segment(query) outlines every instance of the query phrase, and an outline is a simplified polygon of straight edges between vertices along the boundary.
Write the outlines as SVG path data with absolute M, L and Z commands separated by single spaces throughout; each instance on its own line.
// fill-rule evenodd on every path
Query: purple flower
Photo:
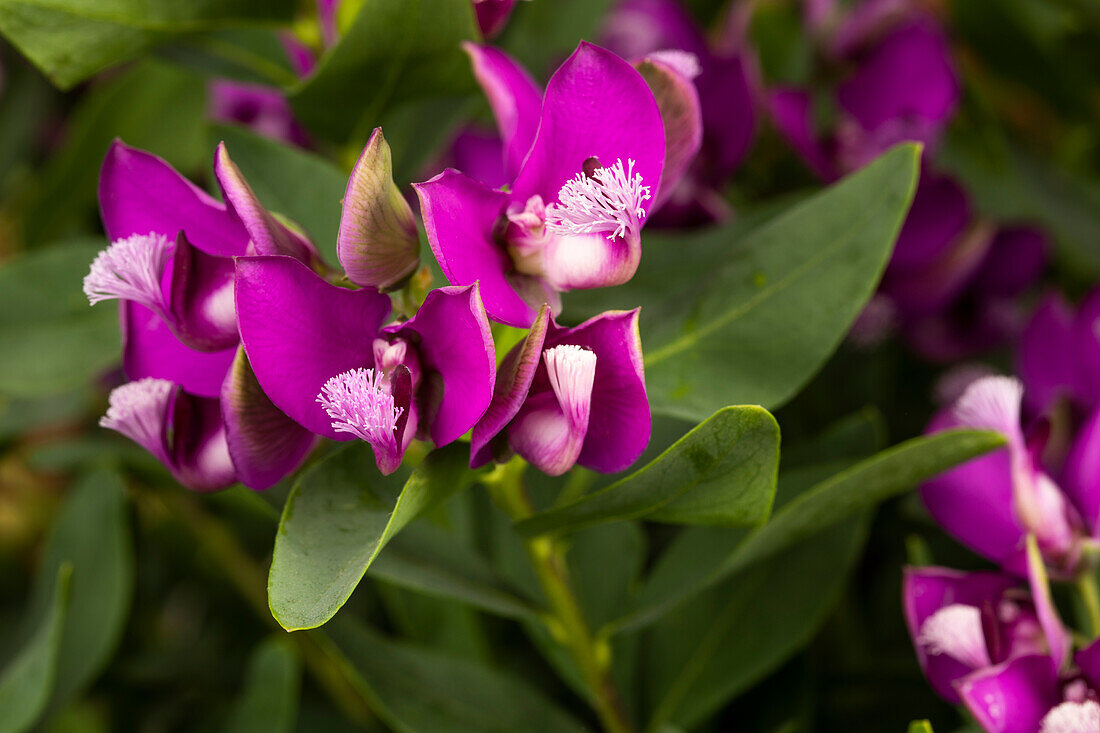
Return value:
M 516 0 L 472 0 L 473 7 L 478 24 L 484 37 L 488 39 L 496 36 L 502 31 L 508 20 L 515 4 Z
M 545 473 L 559 476 L 577 463 L 605 474 L 624 470 L 636 461 L 648 443 L 651 426 L 637 322 L 638 310 L 603 313 L 571 329 L 556 325 L 545 305 L 540 311 L 527 337 L 512 349 L 501 364 L 491 405 L 473 430 L 470 465 L 476 468 L 494 459 L 505 460 L 513 450 Z
M 637 61 L 648 59 L 675 63 L 676 59 L 691 60 L 691 65 L 681 67 L 681 75 L 694 86 L 698 94 L 702 127 L 701 153 L 693 155 L 679 167 L 671 155 L 666 163 L 667 190 L 654 205 L 654 223 L 658 225 L 687 226 L 712 222 L 728 217 L 729 208 L 719 191 L 743 160 L 749 149 L 755 132 L 754 75 L 753 59 L 744 46 L 737 10 L 732 11 L 721 42 L 712 46 L 702 31 L 681 5 L 673 0 L 623 0 L 609 13 L 601 35 L 607 47 L 625 58 Z
M 331 284 L 296 259 L 284 256 L 236 257 L 236 308 L 243 345 L 260 385 L 276 406 L 309 431 L 338 441 L 359 438 L 372 445 L 379 470 L 388 474 L 396 470 L 412 437 L 430 438 L 437 446 L 450 443 L 472 428 L 490 403 L 496 366 L 494 348 L 477 285 L 434 289 L 413 317 L 385 325 L 391 310 L 391 298 L 373 289 L 351 290 Z
M 1100 534 L 1100 481 L 1086 485 L 1057 483 L 1039 459 L 1048 434 L 1041 423 L 1026 436 L 1021 424 L 1023 386 L 1017 379 L 991 375 L 973 381 L 952 408 L 935 416 L 928 428 L 928 433 L 954 427 L 994 430 L 1006 435 L 1007 446 L 995 452 L 968 462 L 923 484 L 921 498 L 936 521 L 959 541 L 1008 570 L 1019 574 L 1024 566 L 1024 538 L 1029 532 L 1035 535 L 1045 560 L 1059 572 L 1072 572 L 1079 559 L 1082 540 Z
M 958 687 L 973 674 L 1021 656 L 1040 655 L 1052 670 L 1060 669 L 1068 654 L 1070 639 L 1055 612 L 1044 583 L 1038 586 L 1041 590 L 1031 594 L 1018 586 L 1018 580 L 1010 575 L 990 572 L 965 573 L 943 568 L 905 568 L 903 586 L 903 598 L 906 621 L 921 668 L 936 693 L 952 704 L 959 704 Z
M 582 42 L 572 56 L 555 72 L 542 96 L 528 75 L 511 59 L 496 49 L 467 45 L 476 73 L 487 93 L 503 137 L 506 172 L 515 178 L 508 190 L 496 190 L 457 170 L 447 170 L 425 183 L 416 184 L 428 239 L 444 272 L 452 284 L 468 285 L 479 281 L 486 308 L 492 318 L 516 327 L 529 327 L 542 303 L 549 302 L 560 311 L 560 291 L 618 285 L 632 278 L 640 259 L 640 233 L 647 216 L 647 203 L 660 185 L 665 153 L 664 129 L 658 107 L 644 79 L 629 64 L 601 48 Z
M 1100 289 L 1088 296 L 1075 312 L 1060 294 L 1053 294 L 1044 299 L 1025 328 L 1021 340 L 1017 362 L 1020 375 L 1027 389 L 1027 406 L 1037 412 L 1049 409 L 1060 399 L 1067 400 L 1079 409 L 1088 411 L 1100 404 Z
M 284 94 L 274 87 L 225 79 L 216 79 L 209 83 L 209 115 L 215 121 L 241 124 L 264 136 L 304 147 L 310 145 L 308 135 L 296 119 Z
M 280 231 L 279 242 L 293 242 L 292 249 L 308 256 L 313 248 L 265 215 L 238 173 L 225 177 L 222 193 L 229 205 L 220 203 L 185 179 L 160 158 L 115 141 L 108 153 L 100 175 L 99 196 L 104 227 L 112 244 L 95 259 L 83 287 L 91 302 L 119 299 L 124 346 L 123 367 L 131 382 L 113 391 L 104 425 L 131 437 L 161 460 L 184 485 L 197 490 L 220 489 L 238 480 L 256 489 L 267 488 L 296 467 L 312 447 L 313 437 L 295 425 L 263 396 L 239 348 L 233 301 L 233 257 L 258 247 L 248 225 L 260 223 Z M 236 171 L 221 146 L 215 169 Z

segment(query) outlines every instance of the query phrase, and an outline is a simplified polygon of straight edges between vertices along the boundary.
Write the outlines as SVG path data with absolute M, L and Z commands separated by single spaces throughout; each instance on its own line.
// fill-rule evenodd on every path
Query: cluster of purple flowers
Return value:
M 922 500 L 937 522 L 964 545 L 1003 568 L 1001 572 L 960 574 L 941 569 L 914 569 L 907 572 L 905 596 L 909 626 L 924 670 L 938 693 L 951 702 L 963 701 L 988 732 L 1087 731 L 1100 729 L 1100 640 L 1086 645 L 1069 660 L 1070 637 L 1063 629 L 1044 586 L 1047 569 L 1056 580 L 1090 579 L 1100 547 L 1100 382 L 1100 290 L 1087 298 L 1076 313 L 1059 294 L 1047 297 L 1024 329 L 1016 363 L 1022 379 L 993 375 L 980 376 L 967 385 L 953 405 L 932 418 L 930 432 L 957 426 L 997 430 L 1007 437 L 1005 448 L 945 473 L 921 487 Z M 1031 596 L 1015 589 L 1016 577 L 1030 577 Z
M 94 261 L 84 287 L 91 302 L 119 299 L 124 342 L 123 366 L 130 382 L 114 390 L 103 424 L 142 444 L 193 490 L 214 490 L 238 481 L 257 489 L 267 488 L 298 467 L 320 435 L 337 441 L 358 438 L 372 445 L 380 472 L 393 473 L 414 437 L 445 445 L 472 431 L 472 467 L 517 453 L 548 474 L 561 474 L 577 463 L 602 472 L 622 471 L 636 460 L 648 443 L 650 423 L 636 311 L 607 312 L 571 328 L 556 323 L 562 291 L 619 284 L 632 277 L 640 259 L 640 237 L 650 199 L 662 190 L 666 134 L 662 108 L 636 66 L 603 49 L 583 42 L 541 91 L 517 63 L 496 49 L 471 45 L 467 49 L 500 123 L 514 183 L 496 190 L 455 169 L 416 186 L 429 242 L 451 285 L 427 292 L 418 306 L 396 314 L 389 292 L 420 283 L 416 219 L 391 179 L 389 153 L 379 130 L 372 136 L 349 178 L 336 245 L 343 272 L 329 267 L 301 231 L 265 210 L 222 144 L 215 153 L 214 173 L 224 201 L 214 200 L 157 157 L 116 142 L 108 153 L 100 178 L 100 204 L 110 245 Z M 530 330 L 498 369 L 489 319 Z M 397 302 L 401 308 L 413 300 L 407 291 Z
M 1024 315 L 1015 302 L 1038 279 L 1045 267 L 1048 245 L 1043 233 L 1029 226 L 1000 226 L 976 213 L 961 182 L 934 167 L 930 160 L 959 104 L 960 90 L 946 35 L 936 19 L 911 0 L 867 0 L 846 11 L 831 0 L 807 2 L 807 21 L 818 41 L 820 57 L 831 67 L 828 76 L 840 79 L 829 100 L 835 119 L 827 133 L 815 126 L 815 99 L 809 90 L 785 86 L 768 90 L 766 104 L 775 127 L 819 178 L 827 182 L 860 167 L 900 140 L 924 142 L 925 153 L 915 198 L 879 290 L 853 331 L 854 338 L 871 341 L 896 328 L 916 352 L 933 361 L 947 362 L 985 351 L 1018 335 Z

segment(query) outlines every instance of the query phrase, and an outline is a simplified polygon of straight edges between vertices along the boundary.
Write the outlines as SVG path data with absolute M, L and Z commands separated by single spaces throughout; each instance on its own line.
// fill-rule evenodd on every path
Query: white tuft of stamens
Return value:
M 1020 380 L 1013 377 L 994 375 L 978 378 L 969 385 L 957 402 L 954 409 L 955 416 L 964 426 L 997 430 L 1011 436 L 1019 433 L 1021 405 L 1024 388 Z
M 917 640 L 920 645 L 926 647 L 929 654 L 937 655 L 945 654 L 973 669 L 989 666 L 991 662 L 982 626 L 981 613 L 977 607 L 959 604 L 954 604 L 942 608 L 925 620 L 921 627 Z
M 98 254 L 83 282 L 83 290 L 92 305 L 102 301 L 114 299 L 130 300 L 145 306 L 163 317 L 169 309 L 161 283 L 165 268 L 172 251 L 172 245 L 165 236 L 152 232 L 146 235 L 132 235 L 124 239 L 116 240 Z
M 633 171 L 635 160 L 629 160 L 625 169 L 619 158 L 613 165 L 596 169 L 590 177 L 581 172 L 563 185 L 558 194 L 558 202 L 546 207 L 546 229 L 553 234 L 566 236 L 607 232 L 609 241 L 638 231 L 647 211 L 641 205 L 651 198 L 649 186 L 642 185 L 642 175 Z
M 164 439 L 169 410 L 175 386 L 173 382 L 163 379 L 147 377 L 118 387 L 109 394 L 109 405 L 105 415 L 99 420 L 99 425 L 123 434 L 159 457 L 163 458 L 165 446 Z
M 663 63 L 688 80 L 693 80 L 703 71 L 696 55 L 690 52 L 679 49 L 662 49 L 648 54 L 647 58 Z
M 335 431 L 349 433 L 373 445 L 396 450 L 396 440 L 395 431 L 397 422 L 404 408 L 396 407 L 393 396 L 383 384 L 383 374 L 373 369 L 358 368 L 342 373 L 331 378 L 326 382 L 316 400 L 333 420 L 332 426 Z
M 573 426 L 578 427 L 587 426 L 590 411 L 596 361 L 596 353 L 577 345 L 565 344 L 544 351 L 543 356 L 551 386 L 559 402 Z
M 1095 733 L 1100 730 L 1100 703 L 1090 700 L 1083 702 L 1064 702 L 1055 707 L 1042 719 L 1040 733 Z

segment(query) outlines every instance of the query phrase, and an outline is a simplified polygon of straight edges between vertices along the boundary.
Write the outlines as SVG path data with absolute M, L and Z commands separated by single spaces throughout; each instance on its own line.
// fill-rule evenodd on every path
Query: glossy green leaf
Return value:
M 422 523 L 412 525 L 392 540 L 385 552 L 379 555 L 369 567 L 368 575 L 414 591 L 459 601 L 500 616 L 535 620 L 539 617 L 539 610 L 534 604 L 518 595 L 503 579 L 499 578 L 488 563 L 469 547 L 461 542 L 449 531 Z
M 694 236 L 662 240 L 647 233 L 644 256 L 635 281 L 598 295 L 601 302 L 644 303 L 640 325 L 648 391 L 653 411 L 697 422 L 725 405 L 751 403 L 774 409 L 789 400 L 829 358 L 876 287 L 912 198 L 919 164 L 919 146 L 901 144 L 865 168 L 769 220 L 742 239 L 735 238 L 745 225 L 717 229 Z
M 286 630 L 313 628 L 325 623 L 342 607 L 385 544 L 414 518 L 470 484 L 475 474 L 467 468 L 469 444 L 458 442 L 432 452 L 404 482 L 401 471 L 385 478 L 378 473 L 370 445 L 357 440 L 313 467 L 298 480 L 287 499 L 275 542 L 268 584 L 269 605 L 274 616 Z
M 0 733 L 20 733 L 31 728 L 45 709 L 53 686 L 57 667 L 58 652 L 67 609 L 68 590 L 72 569 L 71 565 L 62 565 L 56 572 L 49 604 L 26 643 L 0 674 Z
M 383 115 L 404 101 L 429 96 L 461 96 L 475 90 L 468 60 L 459 47 L 463 40 L 477 40 L 479 35 L 469 0 L 371 0 L 363 3 L 351 25 L 306 81 L 290 95 L 291 102 L 300 120 L 321 138 L 340 143 L 359 136 L 364 144 L 369 131 L 381 121 Z
M 289 21 L 295 5 L 291 0 L 132 0 L 0 0 L 0 32 L 61 88 L 68 88 L 99 71 L 135 57 L 142 51 L 178 34 L 251 23 Z
M 649 728 L 672 721 L 690 730 L 722 708 L 731 699 L 767 675 L 812 638 L 837 603 L 858 560 L 866 538 L 869 523 L 865 519 L 844 521 L 772 556 L 678 608 L 653 629 L 642 644 L 648 656 L 651 675 L 646 696 L 652 706 Z M 687 532 L 706 531 L 693 528 Z
M 636 518 L 675 523 L 738 526 L 759 524 L 767 518 L 774 495 L 779 456 L 779 426 L 766 410 L 755 405 L 723 408 L 693 429 L 650 463 L 634 473 L 607 487 L 567 505 L 546 510 L 518 523 L 515 528 L 526 536 L 573 530 L 599 522 Z
M 980 431 L 954 430 L 912 439 L 880 453 L 820 483 L 774 514 L 768 523 L 752 531 L 730 552 L 713 563 L 701 561 L 693 573 L 677 578 L 674 588 L 664 584 L 647 584 L 630 610 L 611 625 L 614 630 L 627 630 L 646 626 L 696 593 L 787 548 L 835 523 L 910 489 L 920 482 L 953 466 L 1002 446 L 1005 439 L 1000 434 Z
M 269 209 L 285 216 L 303 227 L 327 262 L 336 266 L 336 241 L 341 212 L 341 203 L 347 183 L 347 175 L 329 161 L 312 153 L 256 134 L 242 127 L 220 125 L 213 127 L 210 144 L 211 151 L 218 141 L 224 141 L 231 157 L 238 166 L 262 203 Z
M 650 730 L 673 723 L 689 729 L 710 716 L 731 699 L 765 676 L 811 639 L 835 605 L 860 555 L 868 527 L 866 517 L 845 521 L 792 546 L 701 593 L 653 626 L 643 637 L 646 657 L 645 698 L 648 702 Z M 786 450 L 776 500 L 778 512 L 820 481 L 875 451 L 883 442 L 874 413 L 866 410 L 843 419 L 813 439 Z M 691 528 L 681 533 L 661 555 L 649 581 L 673 589 L 697 567 L 715 565 L 736 548 L 744 535 L 707 528 Z
M 59 662 L 53 698 L 55 704 L 62 704 L 93 682 L 112 657 L 120 642 L 129 613 L 134 581 L 134 559 L 122 477 L 114 470 L 101 468 L 89 472 L 76 483 L 51 529 L 31 606 L 43 610 L 48 606 L 54 579 L 60 567 L 70 564 L 74 569 L 58 658 Z
M 445 655 L 431 649 L 392 641 L 365 627 L 343 620 L 332 625 L 331 636 L 353 665 L 365 692 L 374 702 L 374 708 L 387 724 L 399 731 L 447 731 L 451 733 L 510 733 L 514 731 L 558 733 L 586 731 L 585 727 L 534 689 L 526 685 L 517 673 L 498 671 L 472 661 Z
M 290 733 L 296 726 L 301 680 L 301 664 L 293 648 L 283 639 L 272 637 L 259 644 L 249 660 L 246 684 L 243 694 L 236 703 L 224 728 L 227 733 Z

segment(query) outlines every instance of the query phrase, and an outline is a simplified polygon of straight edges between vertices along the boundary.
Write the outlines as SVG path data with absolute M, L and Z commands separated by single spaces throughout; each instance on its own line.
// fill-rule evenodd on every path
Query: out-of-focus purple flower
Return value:
M 305 265 L 291 257 L 236 257 L 236 305 L 242 342 L 258 380 L 273 403 L 308 431 L 336 440 L 359 438 L 372 445 L 379 470 L 388 474 L 396 470 L 412 437 L 430 438 L 437 446 L 450 443 L 472 428 L 488 406 L 495 377 L 495 351 L 477 285 L 434 289 L 411 319 L 384 325 L 390 316 L 391 298 L 373 289 L 351 290 L 330 284 Z
M 993 376 L 976 379 L 952 407 L 937 414 L 929 425 L 928 433 L 958 427 L 994 430 L 1007 436 L 1006 447 L 968 462 L 925 483 L 920 490 L 923 501 L 936 521 L 959 541 L 1008 570 L 1019 574 L 1024 566 L 1024 537 L 1033 533 L 1048 564 L 1059 573 L 1071 573 L 1077 565 L 1083 541 L 1100 535 L 1100 483 L 1059 483 L 1041 463 L 1040 456 L 1049 432 L 1041 422 L 1026 434 L 1020 420 L 1024 386 L 1014 378 Z
M 467 45 L 477 77 L 487 94 L 503 138 L 506 174 L 514 179 L 509 190 L 497 190 L 453 168 L 424 183 L 415 184 L 429 241 L 446 276 L 452 284 L 468 285 L 479 281 L 486 309 L 492 318 L 516 327 L 529 327 L 544 301 L 560 310 L 560 291 L 618 285 L 632 278 L 641 257 L 640 231 L 647 217 L 647 202 L 660 187 L 665 155 L 665 138 L 660 112 L 645 80 L 626 62 L 604 49 L 583 42 L 551 78 L 544 96 L 517 63 L 497 49 Z
M 216 121 L 242 124 L 262 135 L 301 146 L 309 146 L 309 140 L 305 131 L 296 120 L 284 93 L 274 87 L 222 79 L 210 81 L 209 88 L 210 117 Z
M 972 674 L 1022 656 L 1040 655 L 1054 672 L 1061 668 L 1069 654 L 1070 638 L 1059 620 L 1044 582 L 1030 593 L 1018 586 L 1018 579 L 1006 574 L 990 572 L 965 573 L 943 568 L 905 568 L 903 586 L 903 602 L 907 625 L 921 668 L 933 689 L 949 703 L 960 704 L 957 688 Z
M 487 39 L 494 37 L 502 31 L 512 12 L 516 0 L 472 0 L 474 12 L 483 36 Z
M 505 460 L 514 451 L 547 474 L 560 475 L 577 463 L 603 473 L 622 471 L 636 461 L 649 441 L 651 425 L 637 324 L 638 311 L 606 312 L 570 329 L 557 325 L 544 305 L 526 338 L 509 352 L 500 367 L 492 402 L 473 430 L 470 467 L 479 467 L 494 459 Z
M 685 75 L 694 83 L 699 99 L 702 127 L 701 153 L 693 158 L 678 182 L 670 175 L 668 191 L 654 211 L 654 224 L 671 226 L 691 226 L 720 220 L 728 215 L 729 209 L 719 191 L 743 160 L 751 145 L 756 123 L 752 59 L 740 37 L 733 11 L 722 41 L 712 46 L 700 28 L 681 5 L 673 0 L 622 0 L 609 13 L 602 31 L 603 43 L 622 57 L 639 62 L 645 59 L 675 59 L 678 52 L 683 58 L 693 57 L 699 73 Z
M 1021 339 L 1017 363 L 1019 372 L 1027 389 L 1028 406 L 1035 411 L 1047 410 L 1060 398 L 1067 399 L 1080 410 L 1089 411 L 1100 404 L 1100 289 L 1087 297 L 1075 312 L 1060 294 L 1049 295 L 1038 307 L 1025 329 Z
M 107 154 L 99 181 L 100 207 L 110 246 L 96 258 L 83 287 L 91 302 L 119 299 L 124 348 L 123 367 L 131 382 L 112 392 L 111 405 L 103 424 L 134 439 L 160 459 L 185 486 L 202 491 L 222 488 L 237 480 L 256 489 L 266 488 L 297 467 L 311 447 L 314 439 L 273 406 L 256 384 L 247 361 L 240 350 L 233 304 L 233 257 L 265 248 L 258 227 L 268 226 L 282 243 L 293 241 L 296 254 L 309 257 L 313 248 L 266 215 L 239 175 L 219 177 L 226 203 L 218 202 L 177 173 L 164 160 L 116 141 Z M 234 169 L 223 147 L 219 147 L 216 169 Z M 273 240 L 266 245 L 270 251 L 284 251 Z

